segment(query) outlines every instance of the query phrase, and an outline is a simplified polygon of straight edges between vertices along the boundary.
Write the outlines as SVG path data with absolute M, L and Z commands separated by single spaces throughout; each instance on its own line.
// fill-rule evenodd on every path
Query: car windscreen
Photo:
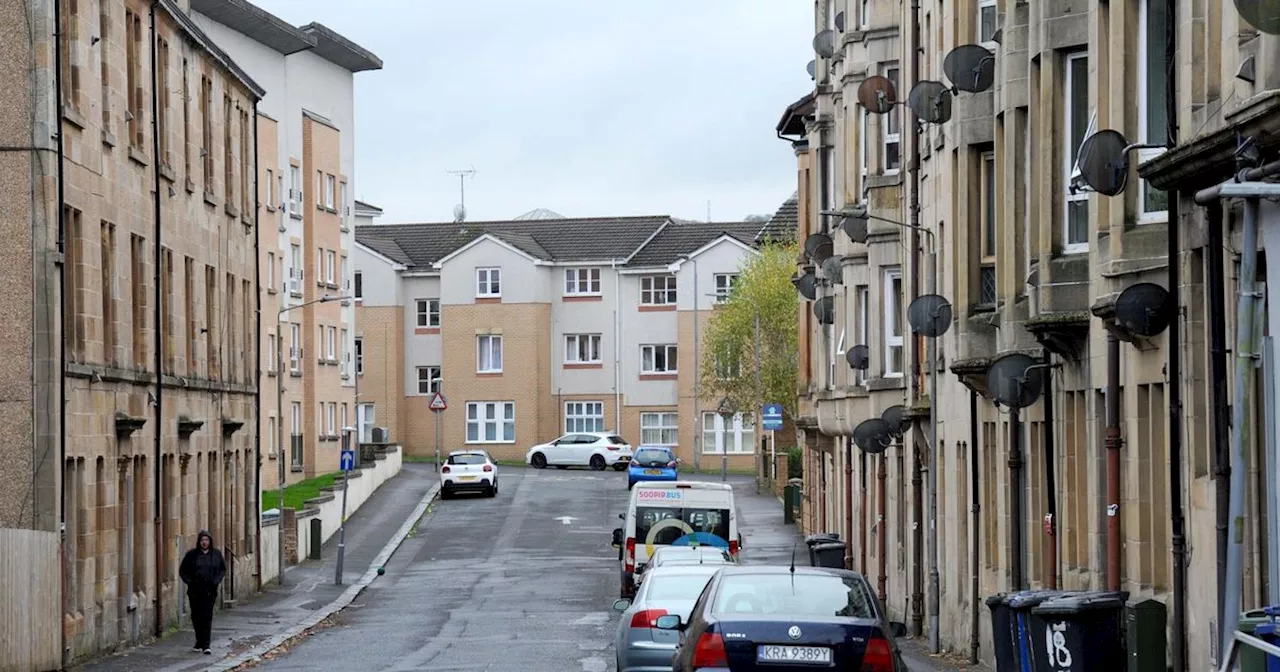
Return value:
M 704 574 L 668 574 L 653 576 L 646 583 L 647 588 L 646 599 L 650 601 L 673 600 L 695 600 L 703 590 L 713 574 L 709 572 Z
M 626 440 L 619 436 L 615 435 L 611 435 L 607 437 L 607 438 L 610 443 L 616 445 L 623 445 L 627 444 Z
M 666 450 L 651 448 L 644 448 L 636 452 L 632 462 L 642 466 L 666 466 L 671 460 L 671 456 Z
M 447 462 L 454 465 L 480 465 L 486 462 L 485 456 L 479 454 L 469 453 L 464 454 L 450 455 Z
M 725 509 L 692 507 L 678 508 L 637 506 L 636 511 L 636 543 L 663 545 L 685 545 L 691 542 L 727 549 L 729 540 L 729 511 Z
M 857 578 L 826 575 L 780 573 L 776 574 L 741 574 L 724 577 L 719 587 L 712 612 L 718 614 L 757 614 L 785 616 L 791 618 L 815 617 L 820 618 L 840 617 L 859 618 L 876 618 L 876 612 L 865 586 Z

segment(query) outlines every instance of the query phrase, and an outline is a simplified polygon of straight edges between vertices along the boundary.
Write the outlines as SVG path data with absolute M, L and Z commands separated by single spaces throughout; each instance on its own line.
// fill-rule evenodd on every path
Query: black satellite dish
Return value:
M 845 232 L 852 241 L 856 243 L 866 243 L 868 236 L 868 220 L 865 218 L 861 218 L 849 216 L 842 218 L 840 225 L 840 229 Z
M 1035 360 L 1025 354 L 1011 353 L 997 359 L 989 368 L 987 374 L 988 389 L 992 392 L 997 402 L 1011 408 L 1024 408 L 1036 402 L 1040 396 L 1043 384 L 1042 370 L 1038 368 L 1030 368 L 1036 365 Z
M 873 114 L 884 114 L 889 112 L 897 101 L 896 89 L 892 81 L 883 76 L 877 75 L 866 78 L 860 83 L 857 93 L 857 100 L 864 109 Z
M 1122 291 L 1115 303 L 1115 319 L 1117 324 L 1131 333 L 1146 337 L 1156 336 L 1168 328 L 1171 322 L 1172 312 L 1169 300 L 1169 294 L 1165 288 L 1153 283 L 1137 283 Z
M 846 350 L 845 357 L 851 369 L 858 370 L 867 370 L 869 367 L 869 348 L 865 345 L 856 345 Z
M 873 418 L 862 421 L 854 430 L 853 435 L 854 443 L 862 450 L 869 454 L 879 454 L 885 452 L 892 443 L 892 435 L 889 427 L 882 418 Z
M 1077 158 L 1081 178 L 1089 187 L 1106 196 L 1116 196 L 1124 190 L 1129 173 L 1129 165 L 1127 149 L 1129 143 L 1123 135 L 1116 130 L 1107 129 L 1095 133 L 1084 140 L 1079 150 Z
M 908 307 L 908 320 L 914 333 L 928 337 L 936 337 L 946 333 L 952 320 L 952 308 L 949 302 L 942 296 L 935 294 L 927 294 L 915 298 Z
M 994 54 L 982 46 L 974 44 L 957 46 L 945 56 L 943 66 L 944 72 L 956 89 L 963 91 L 977 93 L 990 89 L 994 83 Z
M 834 30 L 827 29 L 818 33 L 813 40 L 812 44 L 815 51 L 821 58 L 831 58 L 836 53 L 836 36 Z
M 842 33 L 845 31 L 845 14 L 842 10 L 841 12 L 837 13 L 834 20 L 834 23 L 837 30 Z
M 832 284 L 843 284 L 843 261 L 840 257 L 832 256 L 822 263 L 820 269 L 825 279 Z
M 1272 35 L 1280 35 L 1280 0 L 1233 0 L 1237 11 L 1246 22 L 1261 32 Z
M 817 281 L 814 273 L 810 271 L 795 277 L 791 280 L 799 293 L 806 299 L 811 301 L 816 298 L 817 290 Z
M 816 77 L 816 61 L 811 59 L 806 66 L 806 71 L 812 80 Z
M 895 405 L 887 408 L 882 412 L 881 418 L 887 425 L 891 434 L 896 437 L 902 437 L 911 424 L 906 413 L 906 407 L 902 405 Z
M 816 300 L 813 305 L 813 313 L 818 318 L 819 324 L 829 325 L 834 323 L 834 299 L 829 296 Z
M 909 92 L 907 105 L 921 120 L 927 123 L 938 124 L 946 123 L 952 117 L 952 94 L 948 87 L 940 82 L 929 80 L 924 80 L 917 83 Z
M 820 264 L 829 258 L 833 255 L 833 242 L 830 236 L 824 233 L 815 233 L 808 236 L 805 241 L 804 248 L 806 255 L 816 263 Z

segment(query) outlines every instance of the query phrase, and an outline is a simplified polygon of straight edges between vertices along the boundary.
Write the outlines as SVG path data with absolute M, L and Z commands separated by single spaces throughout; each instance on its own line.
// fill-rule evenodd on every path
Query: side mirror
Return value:
M 683 625 L 679 615 L 672 614 L 670 615 L 664 615 L 657 618 L 655 624 L 656 628 L 662 630 L 683 630 Z
M 560 445 L 561 441 L 562 440 L 558 439 L 553 441 L 552 441 L 550 445 L 556 446 Z
M 894 621 L 889 624 L 891 632 L 894 638 L 905 637 L 907 634 L 907 629 L 904 623 Z
M 616 600 L 613 604 L 613 607 L 615 611 L 622 612 L 624 611 L 631 606 L 631 602 L 629 599 L 624 598 Z
M 618 513 L 618 518 L 625 521 L 625 514 L 620 513 L 619 515 Z
M 622 540 L 623 530 L 620 528 L 615 528 L 612 533 L 611 545 L 616 548 L 620 548 L 622 544 Z

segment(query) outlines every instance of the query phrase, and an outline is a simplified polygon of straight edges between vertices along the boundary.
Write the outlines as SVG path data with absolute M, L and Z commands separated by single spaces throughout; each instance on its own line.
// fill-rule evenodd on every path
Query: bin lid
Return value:
M 1009 608 L 1029 610 L 1045 601 L 1069 595 L 1074 595 L 1076 592 L 1072 592 L 1057 590 L 1036 589 L 1030 590 L 1020 591 L 1009 596 L 1007 602 Z
M 832 541 L 839 539 L 839 534 L 828 532 L 810 535 L 805 538 L 805 543 L 811 546 L 820 543 Z
M 1086 594 L 1068 595 L 1048 600 L 1031 610 L 1038 615 L 1052 615 L 1067 616 L 1090 611 L 1109 610 L 1120 610 L 1124 608 L 1126 601 L 1113 594 L 1084 593 Z
M 1280 617 L 1280 604 L 1268 606 L 1263 608 L 1263 612 L 1268 616 L 1273 617 Z
M 814 552 L 818 552 L 818 553 L 836 550 L 844 551 L 846 547 L 843 542 L 835 541 L 833 542 L 828 542 L 816 543 L 813 547 Z
M 1000 606 L 1005 604 L 1010 595 L 1007 593 L 997 593 L 999 594 L 988 596 L 985 600 L 986 604 L 990 607 Z
M 1280 624 L 1274 623 L 1263 623 L 1258 625 L 1255 630 L 1254 635 L 1258 637 L 1269 636 L 1276 636 L 1280 631 Z

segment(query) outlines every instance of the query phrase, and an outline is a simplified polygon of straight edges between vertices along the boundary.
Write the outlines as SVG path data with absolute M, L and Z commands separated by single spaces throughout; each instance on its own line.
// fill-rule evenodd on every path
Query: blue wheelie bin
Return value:
M 1033 637 L 1043 636 L 1039 628 L 1033 628 L 1031 610 L 1046 601 L 1065 595 L 1064 591 L 1039 589 L 1022 591 L 1008 595 L 1006 602 L 1010 611 L 1011 629 L 1016 665 L 1013 669 L 1017 672 L 1037 672 L 1033 650 Z

